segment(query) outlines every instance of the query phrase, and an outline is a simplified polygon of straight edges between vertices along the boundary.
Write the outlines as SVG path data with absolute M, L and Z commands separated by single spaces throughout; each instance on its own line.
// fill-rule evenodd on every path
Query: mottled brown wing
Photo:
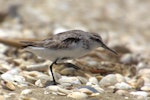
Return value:
M 72 45 L 74 44 L 78 45 L 76 44 L 81 40 L 78 38 L 67 38 L 61 41 L 59 40 L 57 41 L 52 41 L 54 42 L 50 41 L 46 43 L 46 41 L 44 45 L 45 48 L 56 49 L 63 49 L 66 48 L 64 49 L 69 48 L 67 49 L 72 48 L 76 47 Z

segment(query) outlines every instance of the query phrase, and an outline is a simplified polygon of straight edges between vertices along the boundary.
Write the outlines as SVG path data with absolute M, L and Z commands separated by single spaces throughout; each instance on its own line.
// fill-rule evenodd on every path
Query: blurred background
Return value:
M 149 44 L 150 34 L 150 15 L 149 11 L 150 7 L 150 0 L 60 0 L 4 0 L 0 0 L 0 37 L 3 38 L 40 38 L 44 38 L 54 33 L 54 34 L 62 31 L 74 29 L 78 29 L 100 33 L 104 39 L 109 39 L 108 42 L 111 45 L 121 45 L 129 47 L 132 51 L 143 52 L 149 52 L 150 48 Z
M 23 99 L 20 99 L 22 93 L 23 87 L 17 92 L 13 90 L 18 90 L 18 88 L 15 88 L 17 82 L 19 88 L 21 86 L 26 86 L 26 83 L 33 84 L 31 88 L 35 88 L 36 92 L 32 91 L 31 93 L 31 97 L 35 97 L 34 96 L 40 100 L 45 100 L 49 99 L 56 100 L 70 100 L 72 99 L 61 96 L 44 95 L 43 94 L 45 90 L 46 82 L 49 82 L 50 79 L 47 67 L 48 67 L 51 61 L 47 61 L 38 58 L 34 55 L 30 53 L 20 51 L 23 49 L 18 49 L 19 45 L 18 41 L 25 40 L 37 40 L 47 38 L 51 35 L 64 31 L 69 30 L 78 29 L 86 31 L 91 32 L 99 33 L 106 44 L 111 48 L 117 51 L 119 55 L 115 56 L 106 50 L 97 49 L 90 54 L 74 61 L 75 66 L 67 64 L 57 65 L 54 69 L 58 78 L 62 75 L 69 76 L 96 76 L 96 85 L 100 83 L 100 86 L 116 86 L 115 84 L 121 82 L 126 82 L 125 86 L 125 90 L 130 86 L 127 91 L 121 92 L 122 98 L 114 94 L 119 88 L 112 93 L 109 89 L 105 89 L 106 92 L 96 99 L 87 99 L 90 100 L 99 100 L 100 97 L 103 100 L 124 100 L 128 99 L 135 100 L 135 96 L 131 99 L 130 96 L 125 96 L 130 94 L 131 88 L 137 91 L 147 91 L 143 93 L 146 99 L 137 99 L 140 100 L 147 100 L 149 99 L 145 96 L 149 96 L 150 86 L 150 10 L 150 0 L 0 0 L 0 76 L 0 94 L 9 97 L 8 100 L 28 100 L 32 100 L 27 98 Z M 44 86 L 43 90 L 38 89 L 41 87 L 40 82 Z M 88 79 L 85 79 L 84 83 L 89 83 Z M 5 80 L 9 80 L 8 83 L 12 85 L 6 84 Z M 1 87 L 3 87 L 11 91 L 6 91 Z M 105 77 L 105 75 L 111 75 L 111 77 Z M 62 80 L 67 82 L 62 76 Z M 73 87 L 71 80 L 71 85 L 67 85 Z M 19 94 L 13 94 L 12 90 L 13 92 Z M 41 75 L 45 75 L 42 78 Z M 110 82 L 110 85 L 106 84 Z M 117 85 L 120 87 L 123 85 Z M 141 92 L 137 93 L 141 95 Z M 10 92 L 11 94 L 6 93 Z M 37 81 L 40 79 L 41 81 Z M 42 80 L 44 79 L 44 83 Z

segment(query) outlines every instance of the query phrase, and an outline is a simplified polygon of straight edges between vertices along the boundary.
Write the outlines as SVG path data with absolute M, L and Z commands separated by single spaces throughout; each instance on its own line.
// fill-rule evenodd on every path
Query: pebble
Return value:
M 48 62 L 44 63 L 34 65 L 30 65 L 26 66 L 26 69 L 29 71 L 47 71 L 47 69 L 49 65 L 46 63 Z
M 1 77 L 4 81 L 11 82 L 16 85 L 20 87 L 23 87 L 28 85 L 28 84 L 23 76 L 19 75 L 21 70 L 19 68 L 15 68 L 15 69 L 10 70 L 5 73 L 1 75 Z
M 31 94 L 33 90 L 31 89 L 24 89 L 23 91 L 22 89 L 21 95 L 26 95 Z
M 16 89 L 15 85 L 11 82 L 6 81 L 2 80 L 1 83 L 2 87 L 5 89 L 11 90 L 12 91 L 16 90 Z
M 28 72 L 29 71 L 24 71 L 23 70 L 22 75 L 27 79 L 25 80 L 33 84 L 38 80 L 40 79 L 43 80 L 41 79 L 46 80 L 50 80 L 50 76 L 47 75 L 41 72 L 36 71 L 32 71 Z
M 127 96 L 125 95 L 129 94 L 129 92 L 125 90 L 118 90 L 117 89 L 116 94 L 118 94 L 122 96 Z
M 58 87 L 58 91 L 65 94 L 68 94 L 72 92 L 72 90 L 68 90 L 60 87 Z
M 6 72 L 1 75 L 1 78 L 6 81 L 10 81 L 13 82 L 14 80 L 14 76 L 17 75 L 19 74 L 21 70 L 19 68 L 16 68 L 12 69 Z M 16 77 L 17 77 L 18 76 L 16 76 Z
M 0 95 L 0 100 L 6 100 L 4 96 L 2 95 Z
M 91 77 L 90 79 L 89 77 L 89 82 L 91 82 L 93 84 L 98 85 L 98 79 L 97 81 L 96 77 Z
M 86 95 L 90 95 L 94 92 L 86 88 L 81 88 L 77 91 L 84 93 L 88 94 Z
M 128 84 L 124 82 L 120 82 L 122 83 L 116 83 L 115 86 L 116 89 L 127 90 L 132 89 L 132 87 Z
M 120 62 L 124 64 L 130 64 L 135 63 L 137 59 L 135 59 L 137 58 L 133 56 L 136 56 L 129 53 L 126 53 L 128 54 L 124 54 L 120 59 Z
M 93 93 L 99 93 L 96 89 L 90 86 L 82 86 L 78 87 L 78 91 L 79 90 L 81 89 L 82 91 L 82 89 L 85 90 L 91 91 Z
M 104 93 L 104 89 L 100 88 L 99 85 L 92 85 L 92 87 L 96 89 L 99 93 Z
M 105 87 L 112 86 L 119 82 L 124 82 L 125 80 L 125 79 L 122 75 L 118 74 L 110 74 L 104 77 L 100 80 L 99 84 L 101 87 Z
M 21 95 L 18 100 L 38 100 L 38 99 L 30 97 L 23 96 Z
M 50 81 L 46 79 L 38 79 L 35 83 L 36 86 L 40 87 L 44 87 L 48 85 L 49 85 Z
M 140 88 L 142 89 L 140 90 L 150 92 L 150 84 L 148 85 L 146 85 Z
M 81 83 L 82 84 L 86 84 L 88 81 L 86 78 L 79 76 L 77 76 Z
M 128 64 L 132 63 L 133 59 L 132 55 L 128 53 L 129 54 L 125 54 L 120 58 L 120 62 L 124 64 Z
M 59 87 L 60 86 L 55 85 L 51 85 L 51 86 L 46 87 L 46 90 L 49 90 L 53 92 L 57 92 Z
M 61 96 L 67 95 L 72 92 L 72 90 L 68 90 L 64 88 L 63 88 L 60 86 L 50 85 L 52 86 L 49 86 L 47 87 L 45 92 L 44 93 L 44 94 L 48 94 L 51 93 L 57 95 L 63 95 Z
M 6 100 L 11 100 L 11 98 L 15 98 L 18 99 L 16 97 L 19 95 L 15 93 L 9 93 L 4 95 L 5 99 Z M 1 100 L 1 99 L 0 98 L 0 100 Z
M 148 97 L 148 93 L 143 91 L 134 91 L 136 92 L 131 92 L 129 93 L 135 96 L 144 96 L 142 97 L 146 98 Z
M 86 93 L 78 92 L 73 92 L 67 95 L 67 97 L 69 97 L 77 99 L 83 99 L 81 100 L 88 98 L 88 95 Z
M 76 77 L 70 77 L 62 76 L 58 81 L 60 84 L 65 83 L 69 83 L 77 85 L 81 85 L 81 84 L 80 80 Z
M 137 100 L 148 100 L 148 98 L 143 96 L 137 96 Z

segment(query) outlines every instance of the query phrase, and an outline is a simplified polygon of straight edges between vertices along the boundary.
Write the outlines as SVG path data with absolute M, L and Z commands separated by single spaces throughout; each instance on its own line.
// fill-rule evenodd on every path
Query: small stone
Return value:
M 115 86 L 116 89 L 128 90 L 132 88 L 131 86 L 124 82 L 120 82 L 122 83 L 116 83 Z
M 0 100 L 6 100 L 4 96 L 0 95 Z
M 32 90 L 30 89 L 24 89 L 26 90 L 22 90 L 21 95 L 25 95 L 33 93 L 32 92 Z
M 82 84 L 86 84 L 88 81 L 86 78 L 79 76 L 77 76 L 81 83 Z
M 82 88 L 78 90 L 80 92 L 88 94 L 86 95 L 91 95 L 93 92 L 90 90 L 86 88 Z
M 52 85 L 50 86 L 49 86 L 45 89 L 48 90 L 49 90 L 53 92 L 57 92 L 59 87 L 60 86 Z
M 99 83 L 100 86 L 105 87 L 112 86 L 119 82 L 124 82 L 125 80 L 125 79 L 122 75 L 118 74 L 110 74 L 106 76 L 101 79 Z M 119 77 L 120 77 L 120 78 L 119 79 Z
M 88 95 L 86 93 L 78 92 L 73 92 L 67 95 L 67 97 L 69 97 L 77 99 L 83 99 L 81 100 L 88 98 Z
M 26 69 L 29 71 L 47 71 L 48 64 L 46 63 L 40 63 L 42 64 L 30 65 L 26 66 Z
M 146 85 L 140 88 L 142 89 L 140 90 L 150 92 L 150 84 L 148 85 Z
M 69 77 L 63 76 L 63 77 L 58 80 L 58 81 L 60 84 L 65 83 L 69 83 L 78 85 L 82 85 L 81 84 L 80 80 L 76 77 Z
M 124 64 L 128 64 L 132 63 L 133 59 L 132 55 L 130 54 L 125 54 L 120 58 L 120 62 Z
M 48 85 L 48 82 L 50 82 L 50 80 L 44 79 L 40 79 L 36 81 L 35 84 L 36 86 L 40 87 L 44 87 Z
M 58 91 L 66 95 L 67 94 L 71 93 L 72 91 L 73 90 L 69 90 L 59 87 L 58 86 Z
M 93 92 L 94 93 L 99 93 L 99 91 L 96 91 L 98 90 L 91 86 L 81 86 L 77 88 L 81 89 L 85 89 L 84 88 L 89 90 Z
M 16 88 L 12 82 L 10 82 L 2 80 L 1 83 L 3 87 L 4 88 L 12 91 L 16 90 Z
M 93 84 L 98 85 L 98 79 L 97 81 L 96 77 L 91 77 L 90 79 L 89 77 L 89 82 L 91 82 Z
M 148 93 L 143 91 L 138 91 L 134 92 L 130 92 L 130 94 L 137 96 L 144 96 L 142 97 L 146 98 L 148 97 Z
M 3 100 L 11 100 L 13 97 L 14 100 L 18 100 L 18 98 L 19 94 L 15 93 L 9 93 L 4 95 L 5 99 Z M 1 99 L 0 98 L 0 100 L 1 100 Z
M 38 99 L 30 97 L 22 96 L 22 94 L 19 98 L 19 100 L 38 100 Z
M 137 96 L 137 100 L 148 100 L 148 98 L 143 96 Z
M 125 90 L 117 90 L 116 93 L 122 96 L 127 96 L 125 95 L 130 94 Z
M 99 93 L 103 93 L 104 91 L 104 89 L 100 88 L 99 85 L 92 85 L 92 87 L 96 89 Z

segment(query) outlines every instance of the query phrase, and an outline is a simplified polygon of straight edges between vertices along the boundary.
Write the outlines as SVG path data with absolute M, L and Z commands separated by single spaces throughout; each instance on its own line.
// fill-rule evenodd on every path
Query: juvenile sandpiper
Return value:
M 102 39 L 100 35 L 96 33 L 87 32 L 80 30 L 69 30 L 71 31 L 62 32 L 52 36 L 53 37 L 48 38 L 44 40 L 31 42 L 27 41 L 20 41 L 25 45 L 23 46 L 25 50 L 33 53 L 45 59 L 51 60 L 52 62 L 49 67 L 50 67 L 50 71 L 52 75 L 53 80 L 53 84 L 56 85 L 57 83 L 55 80 L 52 69 L 53 64 L 57 64 L 57 62 L 62 60 L 63 59 L 69 58 L 74 59 L 83 56 L 92 50 L 96 48 L 101 47 L 106 49 L 117 55 L 117 52 L 111 49 L 103 43 Z

